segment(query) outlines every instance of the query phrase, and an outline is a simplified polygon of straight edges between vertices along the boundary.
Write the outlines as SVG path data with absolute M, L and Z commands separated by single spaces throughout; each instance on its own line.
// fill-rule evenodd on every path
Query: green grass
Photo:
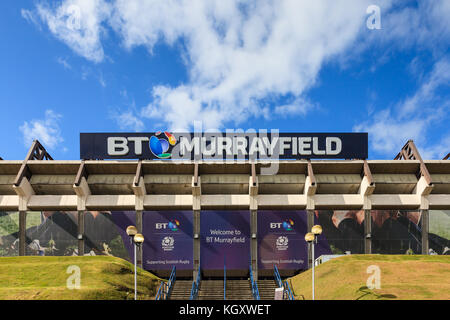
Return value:
M 348 255 L 331 260 L 315 268 L 315 298 L 322 300 L 420 300 L 430 299 L 450 300 L 450 256 L 396 255 Z M 312 298 L 312 270 L 307 271 L 289 279 L 292 288 L 296 299 L 304 299 L 308 300 Z M 367 288 L 366 282 L 369 276 L 366 269 L 372 265 L 379 266 L 381 273 L 381 288 L 371 290 Z
M 128 262 L 119 258 L 106 256 L 66 257 L 33 257 L 0 257 L 0 300 L 7 300 L 29 299 L 36 300 L 95 300 L 100 299 L 115 300 L 134 299 L 134 266 Z M 138 299 L 154 299 L 161 279 L 146 271 L 138 269 Z M 81 274 L 80 289 L 68 289 L 67 281 L 71 274 L 67 272 L 68 267 L 73 265 L 78 266 Z

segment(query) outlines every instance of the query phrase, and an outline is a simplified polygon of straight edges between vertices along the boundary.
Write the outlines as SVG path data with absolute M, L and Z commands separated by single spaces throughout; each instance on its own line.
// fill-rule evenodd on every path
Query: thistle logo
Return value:
M 180 224 L 178 220 L 174 219 L 175 220 L 171 220 L 168 224 L 168 228 L 173 231 L 177 231 Z
M 287 220 L 283 222 L 283 228 L 287 231 L 292 231 L 293 225 L 294 225 L 294 221 L 291 219 L 287 219 Z
M 155 135 L 150 138 L 149 145 L 151 151 L 157 158 L 164 159 L 171 158 L 172 154 L 167 152 L 170 146 L 174 146 L 177 142 L 176 138 L 170 133 L 166 131 L 164 133 L 160 131 L 159 131 L 155 133 Z M 163 135 L 162 139 L 158 137 Z
M 276 244 L 277 250 L 282 251 L 287 250 L 288 248 L 288 242 L 289 242 L 287 237 L 285 236 L 281 236 L 276 239 Z
M 163 251 L 172 251 L 174 248 L 174 238 L 170 236 L 167 236 L 163 238 L 161 243 Z

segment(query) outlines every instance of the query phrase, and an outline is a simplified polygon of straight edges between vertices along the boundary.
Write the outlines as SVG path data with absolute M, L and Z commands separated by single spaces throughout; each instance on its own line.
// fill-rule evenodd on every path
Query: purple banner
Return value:
M 145 211 L 143 214 L 143 226 L 144 234 L 143 259 L 144 269 L 151 270 L 170 270 L 174 265 L 179 270 L 193 269 L 193 215 L 192 211 Z
M 223 269 L 225 261 L 227 270 L 240 269 L 246 269 L 249 267 L 250 247 L 250 211 L 201 211 L 201 269 L 217 270 Z
M 258 264 L 260 269 L 272 269 L 275 264 L 280 269 L 307 269 L 308 263 L 308 255 L 307 244 L 304 237 L 307 232 L 307 215 L 306 211 L 271 211 L 260 210 L 258 213 Z M 323 254 L 329 254 L 331 253 L 324 237 L 319 237 L 318 243 L 315 247 L 315 256 L 318 257 Z

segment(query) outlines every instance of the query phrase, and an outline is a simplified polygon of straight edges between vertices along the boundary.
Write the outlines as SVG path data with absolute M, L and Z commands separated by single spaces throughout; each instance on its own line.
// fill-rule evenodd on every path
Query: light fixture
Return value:
M 315 237 L 314 233 L 310 233 L 312 232 L 308 233 L 305 235 L 305 239 L 307 242 L 311 242 L 314 241 Z
M 131 225 L 132 226 L 128 226 L 126 230 L 127 235 L 131 237 L 135 236 L 138 232 L 136 227 Z
M 317 236 L 321 234 L 322 232 L 322 227 L 320 225 L 316 225 L 312 227 L 311 232 L 315 235 Z
M 144 241 L 144 236 L 142 234 L 138 233 L 136 235 L 135 233 L 134 239 L 133 237 L 134 242 L 138 245 L 142 244 Z

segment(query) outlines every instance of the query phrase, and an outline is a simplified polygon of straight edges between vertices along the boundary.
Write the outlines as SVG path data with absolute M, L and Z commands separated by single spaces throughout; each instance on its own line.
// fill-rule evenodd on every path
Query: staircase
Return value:
M 224 296 L 224 281 L 222 280 L 202 280 L 200 286 L 200 288 L 198 296 L 198 300 L 223 300 Z
M 249 280 L 241 280 L 227 279 L 226 284 L 226 300 L 254 300 L 252 293 Z M 202 280 L 201 283 L 198 298 L 198 300 L 224 300 L 224 280 Z
M 226 292 L 226 300 L 254 300 L 252 293 L 250 281 L 248 279 L 244 280 L 237 280 L 227 279 Z
M 192 286 L 192 280 L 176 280 L 172 289 L 172 291 L 169 298 L 171 300 L 189 300 Z
M 275 290 L 277 287 L 276 283 L 274 279 L 261 279 L 257 281 L 258 284 L 258 288 L 261 300 L 274 300 Z

